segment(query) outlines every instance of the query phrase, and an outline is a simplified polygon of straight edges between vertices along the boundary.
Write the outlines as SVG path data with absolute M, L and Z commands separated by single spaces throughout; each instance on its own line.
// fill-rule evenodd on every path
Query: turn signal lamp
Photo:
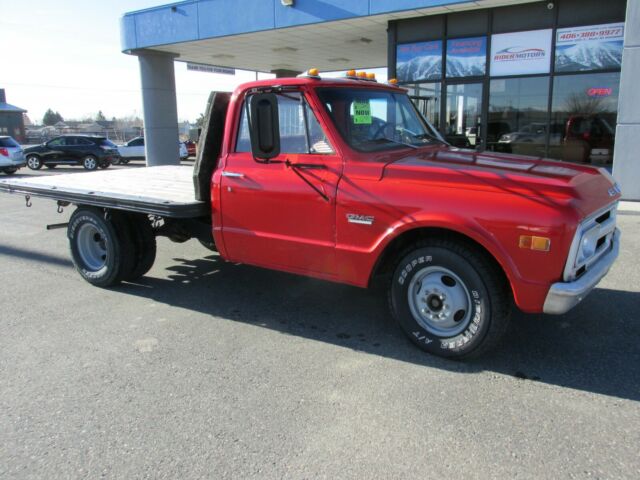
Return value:
M 363 71 L 357 73 L 357 77 L 362 79 L 362 78 L 366 79 L 367 77 L 367 73 Z
M 375 73 L 371 72 L 372 73 L 367 73 L 366 76 L 368 80 L 374 80 L 374 81 L 376 80 Z
M 524 235 L 519 236 L 519 247 L 525 249 L 529 249 L 537 251 L 549 252 L 550 248 L 551 240 L 546 237 Z
M 396 85 L 398 84 L 398 80 L 396 78 L 392 78 L 388 80 L 388 83 L 392 85 Z
M 346 71 L 346 76 L 349 77 L 356 77 L 356 71 L 353 69 Z

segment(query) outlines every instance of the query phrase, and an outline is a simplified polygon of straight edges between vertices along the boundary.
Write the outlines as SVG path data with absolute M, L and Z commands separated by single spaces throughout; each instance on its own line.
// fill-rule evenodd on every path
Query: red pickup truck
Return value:
M 62 208 L 70 203 L 79 205 L 66 226 L 74 264 L 84 279 L 103 288 L 144 275 L 154 262 L 158 234 L 179 241 L 196 238 L 228 260 L 367 288 L 378 277 L 387 281 L 390 311 L 409 338 L 424 351 L 447 357 L 478 356 L 496 344 L 505 330 L 514 304 L 524 312 L 564 313 L 581 301 L 608 271 L 618 254 L 620 234 L 616 226 L 616 207 L 621 190 L 606 171 L 587 166 L 566 164 L 537 158 L 451 148 L 416 110 L 403 88 L 362 78 L 322 79 L 314 73 L 295 78 L 265 80 L 241 85 L 232 93 L 211 94 L 193 173 L 187 166 L 164 166 L 0 181 L 0 190 L 55 199 Z

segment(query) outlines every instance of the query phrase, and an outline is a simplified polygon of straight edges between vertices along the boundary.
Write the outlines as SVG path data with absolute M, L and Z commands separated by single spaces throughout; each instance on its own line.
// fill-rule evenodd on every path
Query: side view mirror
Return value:
M 252 152 L 254 158 L 261 159 L 266 161 L 279 155 L 280 151 L 280 140 L 278 106 L 277 95 L 270 93 L 261 93 L 250 96 L 249 108 L 250 110 L 249 123 Z

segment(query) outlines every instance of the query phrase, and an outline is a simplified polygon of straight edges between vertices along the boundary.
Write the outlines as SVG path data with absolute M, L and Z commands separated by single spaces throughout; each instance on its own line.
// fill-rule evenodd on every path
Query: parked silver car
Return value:
M 122 164 L 127 164 L 130 160 L 145 159 L 145 152 L 144 137 L 137 137 L 122 145 L 118 145 L 118 151 L 121 157 L 120 162 Z M 179 142 L 179 155 L 181 160 L 186 160 L 189 156 L 185 142 Z
M 0 136 L 0 171 L 1 171 L 8 175 L 14 174 L 18 169 L 26 165 L 22 147 L 10 136 Z

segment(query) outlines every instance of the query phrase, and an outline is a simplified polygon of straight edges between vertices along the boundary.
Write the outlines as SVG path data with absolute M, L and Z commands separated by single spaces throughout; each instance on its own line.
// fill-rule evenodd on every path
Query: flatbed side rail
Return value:
M 93 192 L 79 193 L 58 190 L 54 187 L 36 187 L 21 185 L 14 185 L 4 180 L 0 185 L 0 192 L 12 194 L 27 195 L 72 203 L 78 205 L 86 205 L 156 215 L 171 218 L 194 218 L 209 215 L 208 205 L 203 202 L 183 203 L 168 201 L 151 202 L 138 199 L 131 199 L 111 197 L 107 197 Z

